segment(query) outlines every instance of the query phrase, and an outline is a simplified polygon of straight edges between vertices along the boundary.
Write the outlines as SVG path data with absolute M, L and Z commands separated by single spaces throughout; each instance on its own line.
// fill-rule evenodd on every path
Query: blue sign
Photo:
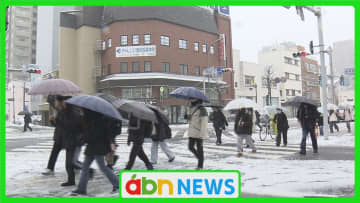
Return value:
M 225 15 L 229 15 L 229 6 L 220 6 L 219 12 Z
M 217 72 L 218 74 L 222 74 L 222 67 L 217 67 Z

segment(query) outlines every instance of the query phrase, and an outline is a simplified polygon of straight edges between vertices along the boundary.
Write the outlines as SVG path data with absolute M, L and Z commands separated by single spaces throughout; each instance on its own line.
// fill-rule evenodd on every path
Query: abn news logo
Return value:
M 201 171 L 197 172 L 193 171 L 155 171 L 151 172 L 143 171 L 123 171 L 120 175 L 121 184 L 120 193 L 121 198 L 198 198 L 240 198 L 240 173 L 237 171 Z

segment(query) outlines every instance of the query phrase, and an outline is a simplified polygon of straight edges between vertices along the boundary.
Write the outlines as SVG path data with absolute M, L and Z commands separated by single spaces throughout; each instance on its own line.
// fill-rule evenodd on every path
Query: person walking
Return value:
M 111 142 L 112 136 L 106 122 L 107 121 L 102 114 L 92 111 L 85 109 L 83 109 L 84 114 L 83 119 L 83 137 L 84 141 L 87 145 L 85 151 L 85 159 L 83 163 L 79 183 L 76 190 L 72 192 L 72 196 L 81 195 L 87 195 L 87 185 L 89 177 L 90 166 L 95 159 L 98 166 L 102 172 L 107 178 L 113 187 L 112 192 L 117 192 L 119 188 L 119 182 L 118 177 L 114 174 L 112 170 L 105 165 L 105 155 L 111 151 Z
M 52 118 L 54 124 L 56 128 L 55 129 L 56 133 L 60 137 L 61 141 L 61 147 L 66 149 L 66 154 L 65 167 L 67 172 L 68 178 L 67 182 L 62 183 L 61 186 L 70 186 L 75 185 L 74 160 L 75 148 L 81 145 L 81 139 L 80 135 L 82 130 L 81 123 L 81 118 L 79 112 L 71 105 L 65 103 L 64 101 L 71 97 L 61 96 L 57 96 L 55 106 L 59 111 L 55 119 Z M 50 157 L 49 164 L 51 159 L 53 165 L 55 165 L 56 159 L 58 152 L 62 149 L 55 149 L 53 156 L 54 157 Z M 48 169 L 54 168 L 51 164 Z
M 158 119 L 158 123 L 155 123 L 153 128 L 153 132 L 151 137 L 152 141 L 151 152 L 151 161 L 152 165 L 157 163 L 158 155 L 158 147 L 160 144 L 160 147 L 164 153 L 165 153 L 168 158 L 168 162 L 173 162 L 175 158 L 175 157 L 174 153 L 170 150 L 166 142 L 166 139 L 170 139 L 171 137 L 171 130 L 164 120 L 161 119 L 158 112 L 154 111 L 156 114 Z
M 210 117 L 213 122 L 213 126 L 216 133 L 216 139 L 217 137 L 216 144 L 217 145 L 221 145 L 222 143 L 221 138 L 223 129 L 224 131 L 227 125 L 228 127 L 228 123 L 226 119 L 226 118 L 222 112 L 220 108 L 216 107 L 210 116 Z
M 319 112 L 317 111 L 315 106 L 309 104 L 303 103 L 301 103 L 297 113 L 297 118 L 302 128 L 302 138 L 300 148 L 300 154 L 302 155 L 306 155 L 306 138 L 309 133 L 312 141 L 313 153 L 318 153 L 318 149 L 317 140 L 315 136 L 315 127 L 320 117 Z
M 339 128 L 337 124 L 338 120 L 338 118 L 336 112 L 334 110 L 330 110 L 329 113 L 329 122 L 330 132 L 332 133 L 334 132 L 333 127 L 334 129 L 334 126 L 337 131 L 338 132 L 339 132 Z
M 345 111 L 344 114 L 345 114 L 344 116 L 344 120 L 345 120 L 348 131 L 348 133 L 351 133 L 351 129 L 350 122 L 352 119 L 352 113 L 350 109 L 351 108 L 347 108 L 343 111 Z
M 147 169 L 149 170 L 153 170 L 153 166 L 150 162 L 148 158 L 143 149 L 144 138 L 147 137 L 151 137 L 152 130 L 153 126 L 151 121 L 148 121 L 137 118 L 133 116 L 130 116 L 128 130 L 128 145 L 130 146 L 131 141 L 133 143 L 128 162 L 125 168 L 125 170 L 131 170 L 137 156 L 144 162 Z
M 237 156 L 239 157 L 243 155 L 243 140 L 245 139 L 247 144 L 252 148 L 252 152 L 254 153 L 256 152 L 256 148 L 251 138 L 253 125 L 253 115 L 252 111 L 249 110 L 251 109 L 241 108 L 238 112 L 235 118 L 234 130 L 237 135 L 237 152 L 238 150 Z
M 277 133 L 278 133 L 276 137 L 276 146 L 278 146 L 279 147 L 281 143 L 281 136 L 283 136 L 283 146 L 286 147 L 287 145 L 287 132 L 289 128 L 287 116 L 285 114 L 282 110 L 281 108 L 276 108 L 277 112 L 274 117 L 274 122 L 276 123 L 277 129 Z
M 111 150 L 105 157 L 106 162 L 108 167 L 113 170 L 113 167 L 118 159 L 119 158 L 115 153 L 117 146 L 116 142 L 115 140 L 116 136 L 120 135 L 122 131 L 122 122 L 115 119 L 110 118 L 106 118 L 107 127 L 109 130 L 111 141 Z
M 24 131 L 22 132 L 26 132 L 27 130 L 28 127 L 31 132 L 32 130 L 32 129 L 29 125 L 32 121 L 30 112 L 25 112 L 24 119 Z
M 196 170 L 202 170 L 204 165 L 203 140 L 207 138 L 208 137 L 208 133 L 207 129 L 208 125 L 208 114 L 206 110 L 202 105 L 203 100 L 197 99 L 191 99 L 190 102 L 190 115 L 187 115 L 186 118 L 189 122 L 188 134 L 189 140 L 188 146 L 189 150 L 193 153 L 198 160 L 198 162 Z M 196 144 L 196 149 L 195 147 Z

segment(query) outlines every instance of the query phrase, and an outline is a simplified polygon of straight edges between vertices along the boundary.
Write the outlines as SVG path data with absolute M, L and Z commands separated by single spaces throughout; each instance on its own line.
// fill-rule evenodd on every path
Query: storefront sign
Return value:
M 149 45 L 145 46 L 130 46 L 116 47 L 116 57 L 131 57 L 150 56 L 156 56 L 156 45 Z

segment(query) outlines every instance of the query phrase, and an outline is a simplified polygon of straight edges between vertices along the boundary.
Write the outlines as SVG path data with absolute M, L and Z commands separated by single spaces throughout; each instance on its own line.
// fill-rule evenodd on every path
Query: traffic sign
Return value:
M 161 85 L 160 90 L 161 94 L 164 90 L 164 89 Z

